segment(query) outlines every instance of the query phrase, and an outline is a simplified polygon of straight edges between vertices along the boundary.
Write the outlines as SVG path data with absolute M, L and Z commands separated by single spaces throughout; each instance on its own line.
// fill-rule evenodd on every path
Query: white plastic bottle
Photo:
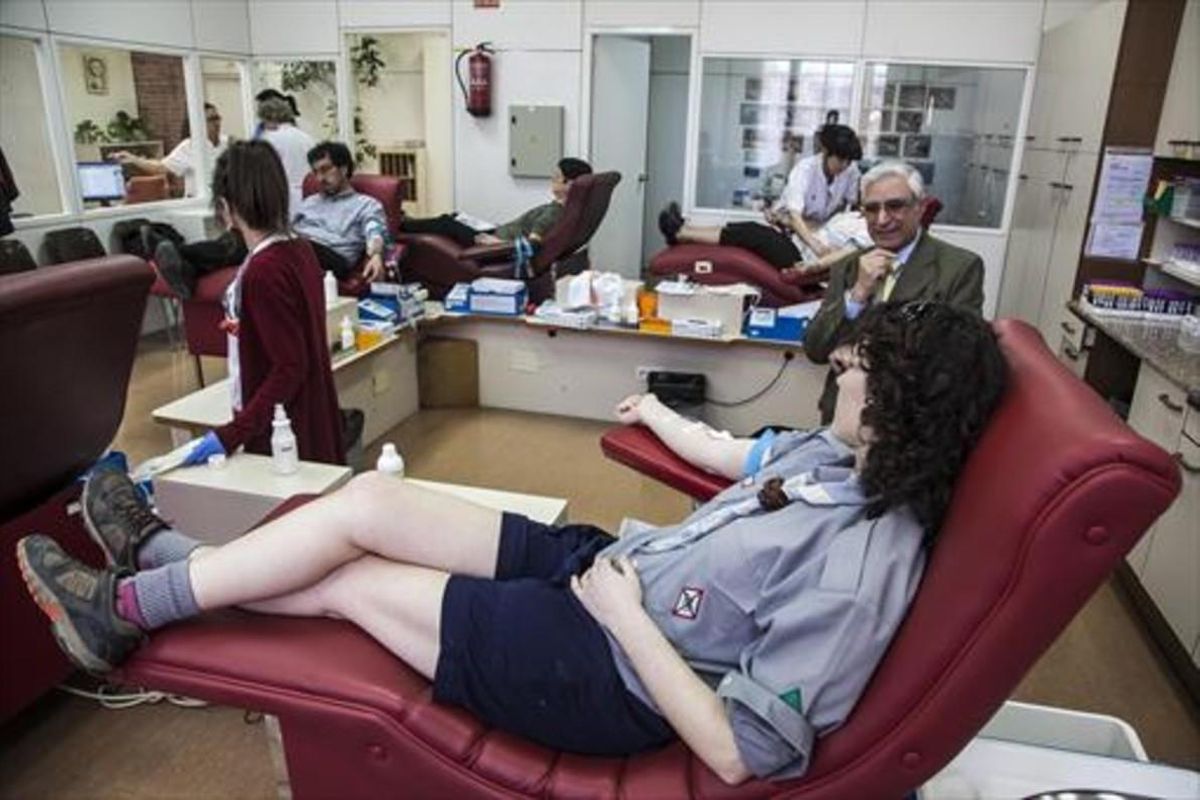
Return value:
M 349 317 L 343 317 L 340 324 L 340 341 L 342 351 L 348 351 L 354 349 L 355 345 L 355 335 L 353 327 Z
M 291 427 L 289 419 L 282 404 L 276 403 L 274 409 L 273 430 L 271 439 L 272 467 L 274 472 L 285 475 L 295 473 L 299 467 L 299 460 L 296 439 Z
M 376 466 L 377 471 L 395 477 L 400 478 L 404 478 L 404 461 L 393 443 L 389 442 L 383 445 L 381 453 L 377 461 Z
M 324 299 L 326 307 L 332 306 L 336 301 L 338 297 L 338 286 L 336 278 L 332 272 L 326 271 L 323 280 Z

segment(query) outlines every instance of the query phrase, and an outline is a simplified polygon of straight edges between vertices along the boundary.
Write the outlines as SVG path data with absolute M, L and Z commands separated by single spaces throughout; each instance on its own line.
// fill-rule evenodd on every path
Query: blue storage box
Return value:
M 466 283 L 456 283 L 446 295 L 442 301 L 446 311 L 453 312 L 465 313 L 469 311 L 470 284 Z
M 525 282 L 517 280 L 490 278 L 479 278 L 472 282 L 469 293 L 468 309 L 471 313 L 517 316 L 524 314 L 527 292 Z
M 778 308 L 753 308 L 746 321 L 745 334 L 751 338 L 796 342 L 802 342 L 809 322 L 815 312 L 814 303 L 806 303 Z

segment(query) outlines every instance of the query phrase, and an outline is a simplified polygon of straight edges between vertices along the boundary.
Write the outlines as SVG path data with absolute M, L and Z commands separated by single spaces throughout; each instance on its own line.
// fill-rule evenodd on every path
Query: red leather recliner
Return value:
M 650 274 L 661 280 L 683 275 L 698 283 L 710 285 L 727 285 L 737 283 L 746 283 L 760 288 L 761 294 L 758 305 L 772 308 L 821 299 L 824 294 L 824 284 L 828 278 L 829 268 L 785 274 L 752 251 L 739 247 L 723 245 L 685 243 L 665 248 L 654 255 L 649 265 Z M 928 229 L 943 206 L 936 197 L 928 196 L 923 201 L 921 226 Z
M 225 291 L 235 274 L 237 265 L 232 266 L 209 273 L 200 278 L 191 299 L 182 302 L 185 338 L 188 350 L 196 359 L 197 374 L 203 386 L 203 378 L 199 356 L 225 357 L 228 337 L 219 327 L 224 315 L 222 303 Z M 403 189 L 402 179 L 392 176 L 356 174 L 349 180 L 355 190 L 371 196 L 380 201 L 384 208 L 390 233 L 396 236 L 403 214 L 401 205 Z M 345 296 L 361 296 L 369 289 L 358 274 L 339 283 L 339 293 Z M 310 172 L 305 178 L 303 192 L 306 197 L 318 190 L 319 185 L 314 175 Z M 156 293 L 170 290 L 163 284 L 156 286 Z
M 534 277 L 527 280 L 530 301 L 539 302 L 554 295 L 554 281 L 558 276 L 578 273 L 588 268 L 586 246 L 604 218 L 614 189 L 621 179 L 618 172 L 605 172 L 580 176 L 571 182 L 561 218 L 547 233 L 529 262 Z M 464 249 L 447 237 L 430 234 L 402 234 L 400 239 L 410 246 L 401 264 L 402 279 L 406 281 L 419 281 L 427 287 L 432 298 L 441 300 L 456 282 L 469 282 L 481 277 L 512 278 L 514 273 L 514 244 L 479 245 Z
M 80 517 L 69 509 L 81 491 L 74 479 L 107 450 L 121 422 L 145 304 L 154 273 L 142 259 L 124 255 L 85 260 L 0 277 L 0 373 L 6 380 L 0 395 L 0 415 L 4 432 L 0 439 L 0 463 L 4 464 L 0 490 L 0 626 L 7 642 L 0 649 L 0 721 L 8 718 L 68 675 L 72 669 L 55 644 L 43 616 L 26 592 L 13 554 L 16 540 L 35 531 L 50 535 L 75 555 L 100 566 L 104 557 L 89 540 Z
M 1094 393 L 1059 364 L 1033 328 L 1019 321 L 996 323 L 1013 378 L 1008 393 L 960 477 L 949 513 L 910 612 L 848 722 L 819 742 L 810 772 L 801 780 L 726 787 L 680 744 L 626 759 L 602 759 L 553 752 L 484 726 L 464 711 L 432 703 L 428 684 L 350 623 L 321 619 L 292 619 L 229 611 L 158 632 L 117 676 L 127 682 L 275 714 L 280 718 L 291 785 L 296 797 L 573 797 L 674 798 L 896 798 L 925 781 L 951 759 L 1004 701 L 1030 667 L 1179 491 L 1179 469 L 1164 451 L 1133 433 Z M 645 429 L 618 429 L 605 435 L 605 451 L 658 476 L 664 474 L 635 453 L 652 438 Z

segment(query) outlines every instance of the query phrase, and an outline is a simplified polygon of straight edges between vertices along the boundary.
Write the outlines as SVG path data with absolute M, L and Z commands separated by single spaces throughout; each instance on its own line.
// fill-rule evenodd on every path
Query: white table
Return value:
M 363 445 L 372 442 L 416 412 L 418 408 L 416 333 L 406 328 L 369 349 L 333 356 L 332 367 L 340 407 L 361 409 L 365 415 Z M 178 446 L 194 436 L 230 422 L 232 418 L 229 382 L 227 378 L 152 410 L 152 419 L 170 427 L 173 445 Z

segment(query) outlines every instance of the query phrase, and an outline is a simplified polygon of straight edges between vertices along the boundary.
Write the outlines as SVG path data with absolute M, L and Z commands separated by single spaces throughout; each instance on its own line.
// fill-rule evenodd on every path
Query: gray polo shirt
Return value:
M 889 644 L 917 588 L 924 563 L 923 530 L 907 510 L 894 510 L 875 520 L 866 520 L 865 497 L 850 466 L 850 452 L 826 431 L 781 434 L 771 444 L 756 473 L 722 492 L 678 525 L 659 529 L 635 523 L 623 526 L 623 537 L 599 555 L 629 555 L 635 562 L 643 588 L 643 606 L 683 658 L 722 697 L 743 762 L 756 776 L 782 779 L 800 776 L 809 765 L 815 739 L 844 722 Z M 765 479 L 781 477 L 793 502 L 778 511 L 750 510 Z M 628 689 L 653 708 L 657 707 L 615 639 L 609 637 L 614 659 Z
M 352 266 L 356 266 L 363 257 L 368 240 L 377 235 L 386 237 L 386 215 L 380 202 L 371 196 L 349 189 L 333 197 L 317 192 L 303 199 L 293 222 L 293 229 L 298 235 L 321 243 L 339 253 Z

